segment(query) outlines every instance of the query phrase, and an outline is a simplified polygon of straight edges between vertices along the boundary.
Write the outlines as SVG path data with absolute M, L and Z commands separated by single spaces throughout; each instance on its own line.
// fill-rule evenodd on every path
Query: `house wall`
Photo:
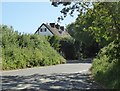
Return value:
M 39 34 L 47 36 L 53 36 L 53 34 L 49 31 L 48 27 L 47 29 L 44 25 L 42 25 L 40 29 L 39 30 L 38 32 L 37 30 L 37 34 Z M 43 31 L 41 33 L 41 28 Z M 43 30 L 46 28 L 46 30 L 46 31 Z

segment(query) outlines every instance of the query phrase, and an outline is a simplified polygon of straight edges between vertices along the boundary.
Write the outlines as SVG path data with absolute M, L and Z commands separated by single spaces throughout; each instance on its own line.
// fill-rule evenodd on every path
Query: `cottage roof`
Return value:
M 62 29 L 58 29 L 55 27 L 51 27 L 50 25 L 43 23 L 38 29 L 35 33 L 37 33 L 42 26 L 44 25 L 53 35 L 60 36 L 70 36 L 68 32 L 66 31 L 60 30 Z M 60 31 L 61 31 L 61 32 L 60 33 Z
M 58 29 L 54 27 L 54 28 L 47 24 L 44 25 L 48 27 L 47 28 L 51 31 L 49 32 L 53 32 L 51 33 L 58 36 L 60 36 L 60 33 L 58 32 L 59 30 Z

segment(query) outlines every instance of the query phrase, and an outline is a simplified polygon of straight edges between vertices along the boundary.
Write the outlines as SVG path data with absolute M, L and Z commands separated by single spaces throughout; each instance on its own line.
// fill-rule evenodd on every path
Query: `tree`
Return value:
M 81 14 L 87 10 L 88 8 L 92 7 L 92 4 L 89 2 L 74 2 L 76 3 L 72 2 L 65 2 L 61 0 L 59 0 L 55 2 L 53 0 L 51 4 L 52 5 L 55 7 L 58 7 L 59 5 L 63 5 L 63 7 L 61 11 L 59 11 L 63 14 L 59 17 L 58 18 L 58 23 L 60 20 L 64 20 L 64 18 L 69 14 L 72 18 L 74 15 L 75 10 L 76 11 L 80 13 Z
M 13 28 L 9 28 L 9 27 L 4 25 L 0 25 L 0 31 L 2 34 L 2 42 L 0 46 L 1 46 L 2 52 L 0 56 L 2 56 L 2 69 L 4 70 L 8 69 L 8 70 L 12 69 L 16 69 L 30 67 L 38 66 L 53 65 L 63 63 L 65 62 L 65 59 L 56 51 L 52 48 L 47 40 L 42 36 L 34 34 L 22 34 L 15 32 Z
M 78 27 L 80 31 L 82 29 L 84 29 L 84 31 L 89 31 L 94 37 L 98 43 L 102 46 L 104 46 L 108 44 L 118 37 L 120 33 L 120 6 L 120 2 L 96 2 L 98 3 L 90 2 L 84 2 L 86 3 L 81 2 L 77 2 L 72 4 L 73 3 L 67 2 L 52 2 L 52 5 L 56 6 L 54 7 L 59 7 L 57 6 L 61 4 L 63 5 L 63 9 L 60 12 L 64 15 L 60 17 L 59 16 L 58 20 L 62 20 L 66 17 L 68 13 L 73 16 L 73 12 L 78 11 L 79 13 L 79 17 L 77 18 L 76 27 L 82 24 L 80 30 L 80 27 Z
M 77 19 L 74 23 L 68 25 L 67 28 L 69 31 L 68 31 L 71 35 L 76 41 L 75 44 L 76 49 L 77 47 L 77 53 L 83 57 L 94 57 L 99 50 L 99 47 L 97 42 L 96 42 L 94 37 L 93 37 L 89 31 L 84 31 L 84 26 L 83 28 L 84 25 L 81 21 L 80 23 Z M 78 17 L 78 18 L 82 19 L 79 17 Z M 77 23 L 79 22 L 79 24 Z M 77 46 L 76 44 L 77 42 Z
M 119 51 L 120 43 L 120 2 L 99 2 L 95 3 L 91 2 L 93 7 L 92 8 L 88 7 L 84 10 L 86 12 L 80 12 L 79 16 L 76 20 L 76 22 L 71 24 L 71 27 L 69 24 L 68 28 L 74 27 L 75 31 L 70 31 L 70 33 L 74 33 L 72 35 L 77 39 L 83 41 L 81 42 L 87 43 L 87 40 L 90 36 L 91 37 L 102 47 L 96 57 L 97 58 L 94 58 L 91 70 L 93 76 L 95 80 L 99 82 L 109 88 L 112 88 L 119 89 L 120 85 L 120 49 Z M 83 2 L 83 7 L 81 7 L 82 9 L 85 5 Z M 82 37 L 83 35 L 83 39 Z M 86 38 L 87 36 L 88 38 Z
M 89 12 L 86 13 L 86 17 L 88 19 L 92 18 L 91 25 L 85 30 L 87 31 L 91 31 L 94 36 L 95 37 L 97 42 L 98 42 L 103 46 L 107 45 L 108 44 L 117 38 L 118 38 L 119 34 L 120 36 L 120 30 L 119 32 L 120 26 L 119 27 L 120 23 L 120 2 L 113 3 L 109 2 L 110 3 L 106 2 L 102 2 L 104 3 L 100 3 L 94 4 L 94 8 L 87 11 Z M 90 16 L 90 18 L 87 17 L 88 16 Z
M 48 36 L 47 39 L 51 46 L 58 52 L 60 52 L 60 46 L 61 46 L 60 42 L 60 38 L 57 36 Z

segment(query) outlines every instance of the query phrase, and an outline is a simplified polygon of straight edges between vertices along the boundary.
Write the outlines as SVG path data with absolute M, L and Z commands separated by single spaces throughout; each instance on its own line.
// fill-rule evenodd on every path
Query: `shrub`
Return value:
M 97 81 L 103 84 L 109 88 L 117 88 L 117 90 L 120 86 L 120 41 L 118 40 L 116 40 L 114 41 L 107 46 L 102 49 L 101 50 L 98 55 L 94 60 L 93 63 L 91 70 L 94 77 Z
M 61 51 L 63 56 L 67 59 L 76 59 L 76 54 L 75 41 L 73 38 L 63 38 L 60 40 L 61 48 L 60 46 L 60 51 Z
M 2 65 L 3 63 L 2 69 L 4 70 L 17 69 L 29 67 L 40 66 L 53 65 L 66 62 L 65 61 L 65 59 L 63 57 L 59 55 L 57 51 L 56 51 L 51 47 L 49 43 L 44 37 L 44 36 L 37 35 L 31 34 L 21 34 L 17 32 L 14 32 L 14 30 L 8 27 L 3 25 L 0 29 L 0 30 L 2 33 Z

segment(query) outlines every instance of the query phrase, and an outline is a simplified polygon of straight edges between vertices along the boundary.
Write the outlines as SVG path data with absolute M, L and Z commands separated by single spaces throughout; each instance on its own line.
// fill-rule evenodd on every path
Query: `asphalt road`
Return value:
M 91 63 L 68 63 L 66 64 L 56 65 L 52 66 L 40 67 L 30 68 L 17 70 L 5 71 L 2 72 L 2 75 L 5 76 L 18 76 L 16 75 L 21 76 L 27 76 L 35 74 L 46 74 L 61 73 L 73 73 L 78 72 L 89 71 L 87 70 L 91 67 Z
M 47 91 L 51 89 L 69 89 L 93 89 L 102 88 L 101 86 L 97 84 L 94 80 L 92 80 L 89 73 L 88 73 L 91 66 L 91 63 L 68 63 L 66 64 L 55 65 L 53 66 L 39 67 L 24 69 L 8 71 L 3 71 L 2 74 L 2 89 L 7 90 L 8 88 L 8 91 L 11 89 L 35 89 L 33 90 L 41 89 L 45 89 L 45 91 Z

